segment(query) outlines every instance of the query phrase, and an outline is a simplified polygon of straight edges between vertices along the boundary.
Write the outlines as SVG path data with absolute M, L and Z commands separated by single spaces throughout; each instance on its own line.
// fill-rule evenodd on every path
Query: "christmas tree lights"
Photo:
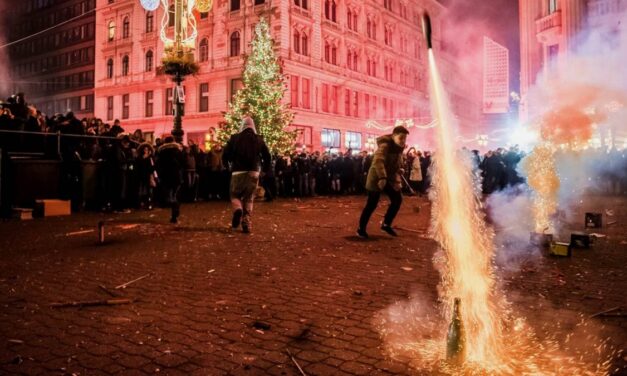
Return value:
M 282 101 L 286 89 L 279 60 L 274 51 L 274 42 L 271 36 L 269 25 L 264 18 L 256 26 L 251 55 L 247 57 L 243 74 L 243 81 L 244 87 L 236 93 L 225 115 L 225 120 L 218 132 L 218 141 L 225 144 L 232 134 L 239 132 L 242 119 L 247 115 L 253 117 L 258 133 L 262 135 L 271 152 L 280 154 L 292 151 L 297 132 L 288 130 L 294 116 L 293 112 Z

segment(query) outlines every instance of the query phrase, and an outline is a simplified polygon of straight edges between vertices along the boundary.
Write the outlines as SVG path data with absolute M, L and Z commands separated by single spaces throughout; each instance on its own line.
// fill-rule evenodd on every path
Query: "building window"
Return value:
M 148 72 L 152 71 L 153 69 L 153 52 L 154 51 L 150 50 L 146 53 L 145 58 L 145 71 Z
M 332 64 L 337 65 L 337 48 L 336 46 L 329 43 L 330 42 L 325 42 L 325 61 L 328 63 Z
M 236 11 L 240 10 L 240 0 L 232 0 L 230 1 L 231 5 L 230 10 L 232 11 Z
M 294 0 L 294 3 L 295 5 L 304 9 L 308 9 L 308 0 Z
M 346 89 L 345 92 L 345 98 L 344 96 L 345 102 L 345 114 L 346 116 L 350 116 L 351 114 L 351 91 L 350 89 Z
M 145 94 L 145 117 L 152 117 L 153 115 L 153 104 L 154 92 L 152 91 L 147 91 Z
M 154 29 L 154 13 L 152 12 L 147 12 L 146 15 L 146 27 L 145 29 L 146 33 L 152 32 Z
M 130 21 L 128 16 L 124 18 L 123 23 L 123 34 L 122 36 L 124 40 L 130 36 Z
M 113 115 L 114 109 L 114 98 L 113 96 L 109 96 L 108 98 L 107 96 L 107 120 L 113 120 L 114 114 Z
M 199 112 L 208 112 L 209 108 L 209 84 L 207 83 L 201 83 L 199 89 Z
M 308 40 L 308 36 L 303 31 L 301 41 L 301 54 L 305 56 L 309 56 Z
M 390 11 L 394 10 L 392 8 L 392 0 L 384 0 L 384 5 L 385 9 L 389 10 Z
M 293 126 L 289 128 L 291 128 L 297 132 L 297 137 L 296 135 L 295 143 L 304 146 L 311 146 L 312 144 L 312 127 L 308 126 Z
M 233 79 L 231 80 L 230 91 L 230 103 L 232 102 L 236 94 L 244 87 L 243 82 L 241 79 Z
M 174 27 L 175 23 L 175 12 L 174 5 L 170 5 L 170 6 L 168 9 L 168 27 Z
M 548 8 L 549 14 L 551 14 L 557 11 L 558 7 L 558 0 L 548 0 Z
M 337 5 L 336 0 L 325 0 L 325 6 L 324 10 L 325 14 L 325 18 L 333 22 L 337 22 Z
M 330 149 L 340 149 L 341 134 L 340 130 L 330 129 L 323 129 L 321 133 L 321 142 L 323 147 Z
M 113 78 L 114 72 L 114 65 L 113 58 L 112 60 L 111 58 L 107 60 L 107 78 Z
M 127 55 L 125 55 L 122 60 L 122 76 L 127 76 L 129 73 L 129 56 Z
M 265 0 L 255 0 L 254 3 L 254 5 L 260 5 L 265 3 Z
M 376 28 L 377 26 L 375 21 L 370 19 L 368 19 L 367 24 L 367 36 L 372 39 L 375 39 L 376 41 Z
M 208 12 L 201 12 L 200 15 L 200 19 L 207 19 L 208 17 Z
M 349 8 L 347 11 L 347 23 L 348 29 L 352 30 L 357 32 L 358 23 L 357 18 L 357 12 Z
M 173 89 L 168 87 L 165 91 L 165 114 L 166 116 L 173 115 Z
M 301 51 L 300 47 L 301 37 L 300 33 L 296 30 L 295 29 L 293 37 L 294 49 L 295 53 L 300 54 L 301 52 Z
M 130 95 L 128 94 L 124 94 L 122 97 L 122 107 L 123 105 L 122 118 L 124 119 L 128 119 L 129 117 L 130 103 L 129 105 L 130 99 Z
M 345 135 L 345 146 L 347 149 L 351 149 L 353 151 L 357 151 L 361 150 L 362 146 L 362 134 L 357 132 L 353 132 L 347 131 Z
M 239 31 L 236 31 L 231 34 L 230 41 L 230 56 L 232 57 L 239 56 L 240 54 L 240 35 Z
M 291 106 L 295 108 L 300 106 L 299 105 L 299 81 L 300 77 L 292 74 L 291 79 Z
M 110 21 L 108 24 L 108 41 L 113 41 L 115 38 L 115 23 L 114 21 Z
M 347 67 L 352 70 L 354 71 L 358 71 L 358 53 L 355 51 L 349 51 L 347 54 Z
M 310 80 L 303 77 L 302 82 L 302 107 L 306 109 L 311 109 L 311 97 Z
M 384 36 L 385 45 L 392 46 L 392 31 L 390 27 L 388 26 L 385 27 Z
M 203 38 L 200 43 L 199 46 L 199 60 L 200 62 L 204 62 L 208 61 L 208 42 L 207 38 Z
M 338 98 L 339 94 L 339 86 L 330 86 L 327 84 L 322 84 L 322 111 L 325 112 L 339 114 Z

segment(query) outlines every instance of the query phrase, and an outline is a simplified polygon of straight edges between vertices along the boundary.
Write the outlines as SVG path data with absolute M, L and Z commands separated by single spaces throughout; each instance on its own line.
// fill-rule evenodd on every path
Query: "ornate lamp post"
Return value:
M 195 41 L 197 37 L 196 19 L 193 14 L 194 9 L 200 12 L 206 12 L 211 11 L 213 0 L 139 0 L 146 10 L 153 11 L 162 6 L 164 13 L 161 24 L 160 37 L 164 44 L 164 54 L 162 60 L 162 71 L 171 76 L 175 84 L 173 92 L 174 112 L 174 122 L 172 134 L 176 141 L 180 143 L 183 139 L 182 118 L 184 111 L 185 98 L 182 83 L 185 77 L 198 71 L 199 67 L 194 60 Z M 168 35 L 168 25 L 173 24 L 173 34 Z M 174 22 L 170 20 L 172 16 Z

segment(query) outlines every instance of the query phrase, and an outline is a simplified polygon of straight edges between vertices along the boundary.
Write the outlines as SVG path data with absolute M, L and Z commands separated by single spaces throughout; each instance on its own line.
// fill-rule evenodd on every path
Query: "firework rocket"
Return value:
M 425 12 L 423 15 L 422 19 L 422 23 L 424 35 L 426 40 L 427 46 L 428 49 L 432 49 L 432 31 L 431 22 L 429 14 Z

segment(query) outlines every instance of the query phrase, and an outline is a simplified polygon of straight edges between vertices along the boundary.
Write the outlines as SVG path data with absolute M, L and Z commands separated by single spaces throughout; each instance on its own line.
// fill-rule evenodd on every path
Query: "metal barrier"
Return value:
M 63 150 L 63 145 L 64 139 L 69 140 L 78 140 L 83 141 L 92 140 L 96 141 L 103 140 L 116 140 L 115 137 L 91 135 L 84 135 L 66 134 L 59 132 L 36 132 L 16 130 L 0 130 L 0 137 L 5 138 L 10 138 L 9 142 L 0 142 L 7 150 L 9 154 L 18 154 L 24 156 L 41 157 L 43 156 L 48 157 L 52 156 L 52 150 L 57 158 L 61 158 Z M 40 150 L 36 151 L 39 146 Z M 52 138 L 52 141 L 47 141 Z

